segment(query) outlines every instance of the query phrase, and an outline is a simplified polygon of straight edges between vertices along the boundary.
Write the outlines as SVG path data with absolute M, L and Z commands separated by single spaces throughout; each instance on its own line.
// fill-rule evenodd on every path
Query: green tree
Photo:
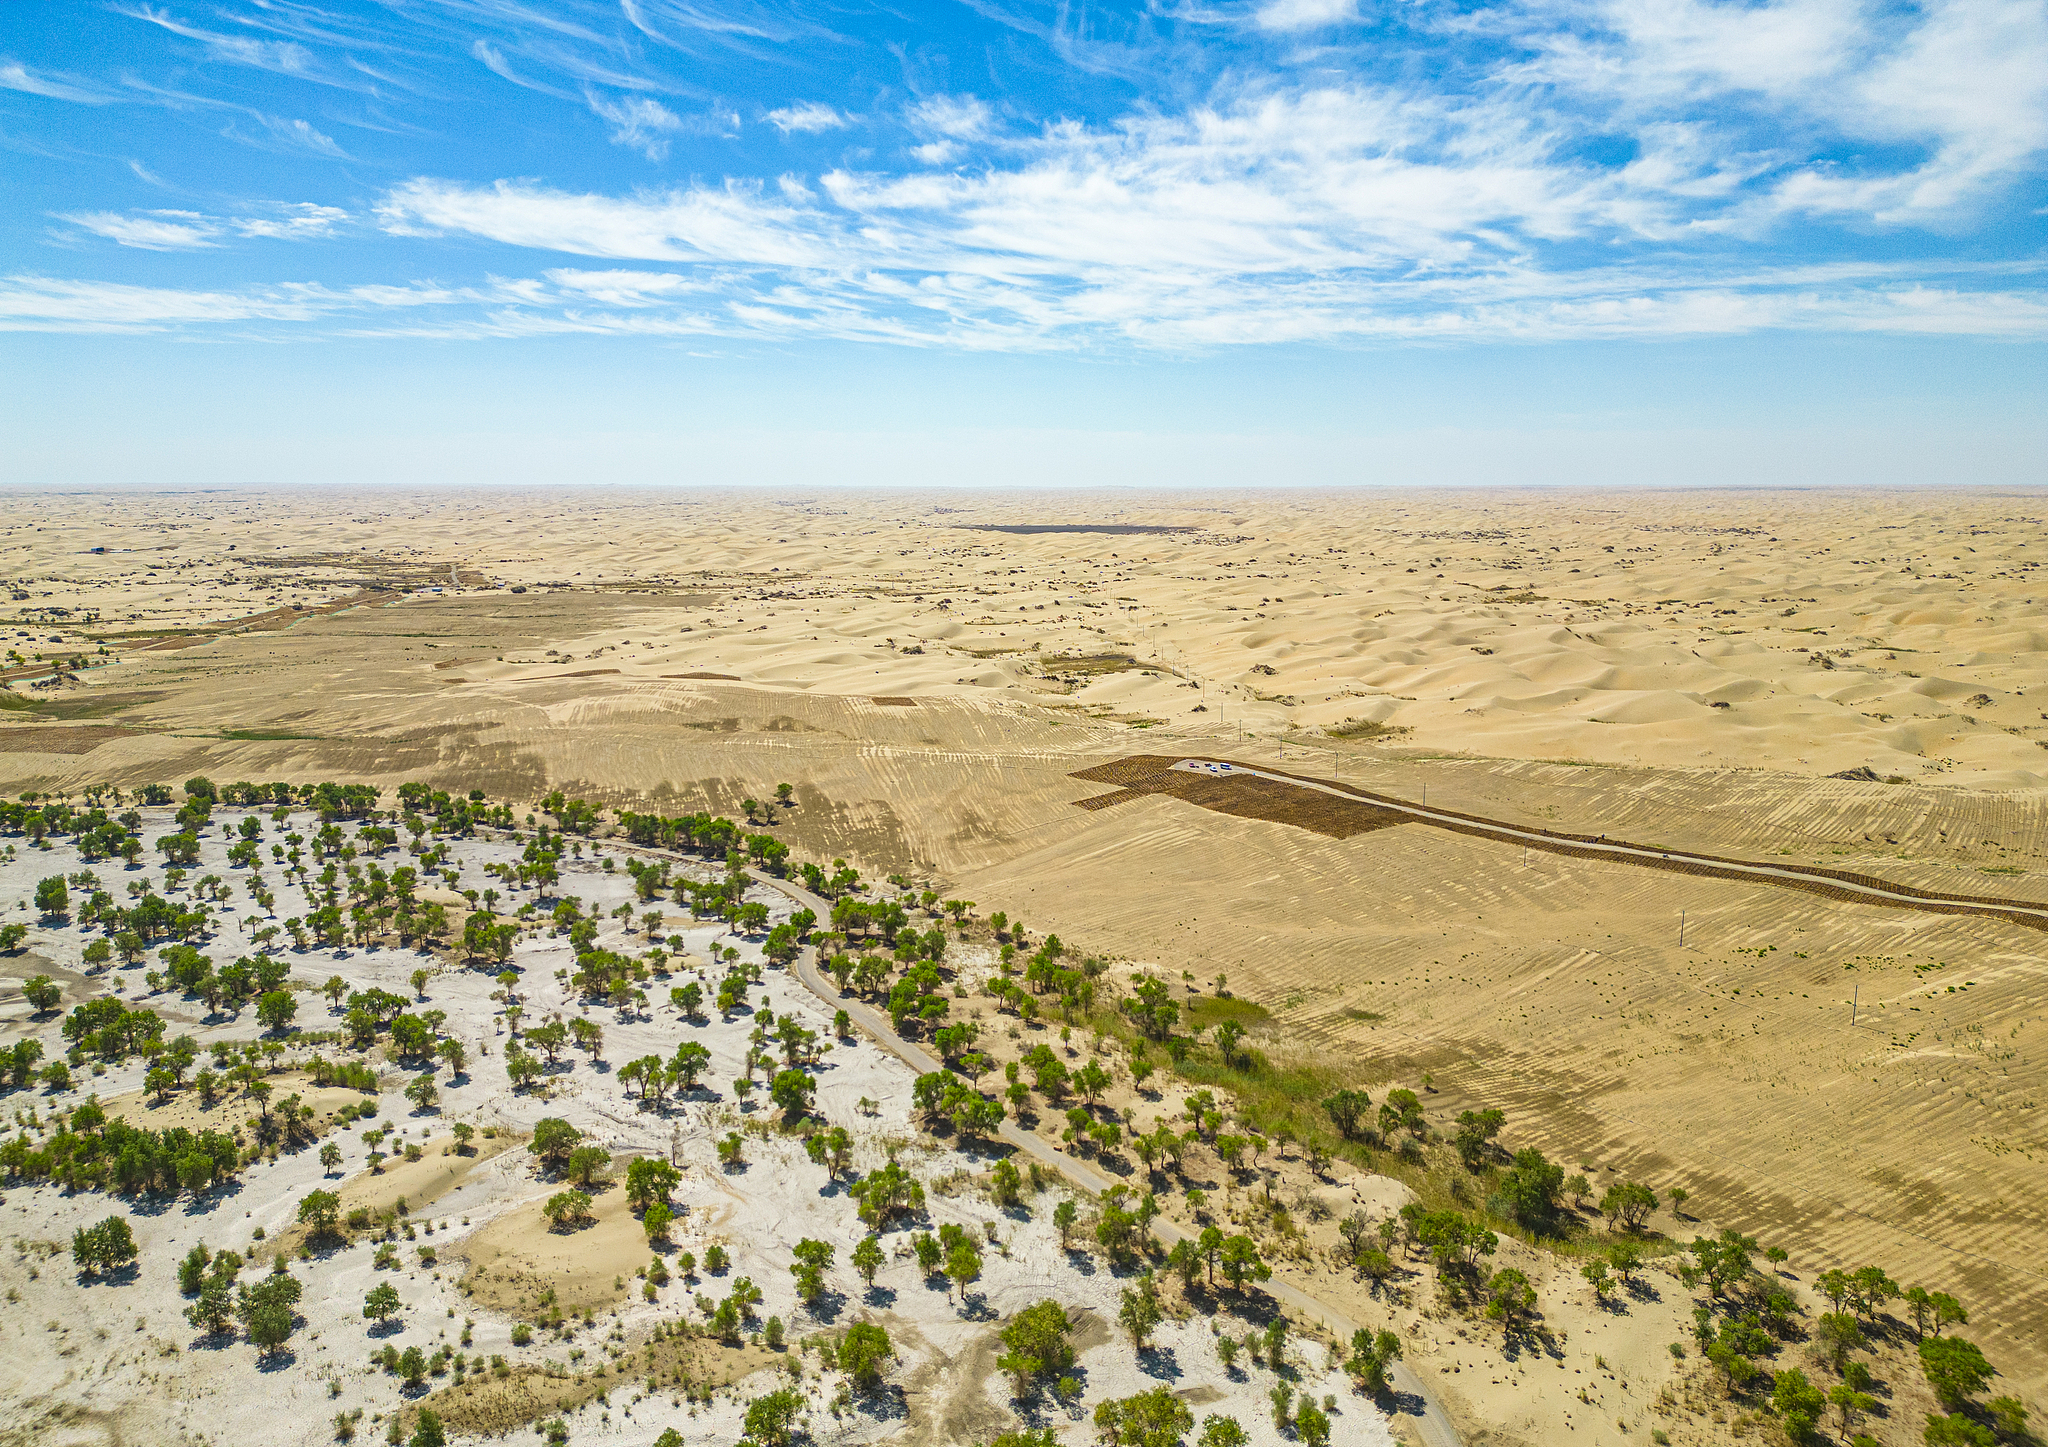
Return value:
M 65 879 L 61 875 L 47 878 L 39 882 L 34 892 L 34 902 L 39 912 L 46 918 L 62 918 L 68 914 L 69 906 L 68 892 Z
M 544 1169 L 559 1172 L 566 1164 L 571 1152 L 582 1139 L 582 1132 L 560 1118 L 543 1118 L 536 1122 L 527 1150 L 537 1158 Z
M 91 1276 L 106 1275 L 136 1261 L 138 1250 L 128 1219 L 117 1215 L 110 1215 L 94 1225 L 75 1231 L 71 1249 L 74 1263 L 82 1273 Z
M 1837 1385 L 1828 1392 L 1828 1402 L 1838 1410 L 1838 1428 L 1840 1435 L 1846 1438 L 1851 1427 L 1877 1405 L 1875 1398 L 1844 1382 Z
M 963 1234 L 949 1244 L 943 1267 L 950 1289 L 958 1289 L 964 1295 L 965 1289 L 981 1276 L 982 1258 L 972 1241 Z
M 388 1281 L 374 1287 L 366 1294 L 362 1311 L 364 1318 L 380 1324 L 402 1307 L 397 1288 Z
M 62 988 L 46 976 L 38 975 L 26 980 L 22 987 L 24 995 L 37 1015 L 46 1014 L 56 1007 L 62 996 Z
M 851 1262 L 866 1285 L 872 1287 L 877 1273 L 884 1262 L 884 1256 L 876 1236 L 869 1235 L 857 1244 L 851 1255 Z
M 784 1447 L 791 1441 L 804 1406 L 804 1396 L 792 1389 L 784 1388 L 754 1399 L 748 1405 L 743 1423 L 746 1436 L 763 1447 Z
M 295 1309 L 302 1292 L 302 1285 L 284 1269 L 284 1259 L 280 1256 L 272 1273 L 256 1286 L 243 1285 L 238 1291 L 235 1310 L 251 1340 L 268 1355 L 285 1346 L 296 1325 Z
M 797 1296 L 807 1305 L 815 1301 L 824 1291 L 824 1274 L 832 1265 L 834 1251 L 831 1244 L 805 1237 L 793 1249 L 793 1262 L 789 1269 L 796 1280 Z
M 1326 1447 L 1330 1436 L 1330 1425 L 1328 1417 L 1311 1401 L 1304 1398 L 1295 1414 L 1294 1425 L 1297 1438 L 1306 1447 Z
M 1247 1447 L 1249 1440 L 1248 1433 L 1235 1418 L 1225 1415 L 1212 1414 L 1204 1418 L 1201 1433 L 1198 1439 L 1198 1447 Z
M 592 1144 L 583 1144 L 571 1151 L 565 1169 L 565 1177 L 586 1190 L 604 1175 L 611 1159 L 609 1151 Z
M 2025 1439 L 2028 1435 L 2026 1423 L 2029 1413 L 2019 1398 L 2007 1395 L 1991 1399 L 1987 1406 L 1999 1433 L 2011 1439 Z
M 1494 1273 L 1488 1284 L 1488 1316 L 1502 1322 L 1510 1337 L 1523 1328 L 1536 1303 L 1536 1292 L 1526 1275 L 1516 1268 L 1505 1268 Z
M 711 1064 L 711 1054 L 705 1046 L 693 1041 L 687 1041 L 679 1045 L 669 1068 L 676 1090 L 686 1093 L 695 1087 L 698 1076 Z
M 1071 1231 L 1078 1220 L 1078 1207 L 1071 1198 L 1061 1200 L 1054 1208 L 1053 1221 L 1060 1236 L 1062 1250 L 1068 1249 Z
M 1923 1428 L 1923 1440 L 1931 1447 L 1994 1447 L 1996 1439 L 1991 1430 L 1960 1412 L 1945 1416 L 1931 1416 Z
M 1995 1372 L 1978 1347 L 1963 1339 L 1952 1337 L 1923 1338 L 1918 1347 L 1924 1375 L 1941 1402 L 1953 1411 L 1970 1397 L 1982 1392 Z
M 316 1189 L 301 1199 L 297 1208 L 297 1221 L 308 1228 L 309 1234 L 316 1239 L 328 1236 L 335 1232 L 339 1220 L 340 1200 L 336 1193 Z
M 1247 1282 L 1264 1282 L 1271 1277 L 1270 1267 L 1263 1261 L 1251 1239 L 1244 1235 L 1235 1235 L 1226 1239 L 1222 1244 L 1218 1265 L 1235 1290 L 1242 1292 Z
M 1190 1409 L 1168 1386 L 1162 1385 L 1149 1391 L 1123 1399 L 1104 1401 L 1095 1410 L 1093 1421 L 1101 1440 L 1112 1447 L 1180 1447 L 1194 1422 Z
M 1357 1139 L 1361 1122 L 1369 1118 L 1372 1102 L 1365 1092 L 1346 1089 L 1336 1092 L 1322 1101 L 1322 1107 L 1345 1139 Z
M 257 1001 L 257 1015 L 260 1022 L 270 1031 L 281 1033 L 289 1026 L 296 1013 L 297 1003 L 293 994 L 286 990 L 273 990 L 262 994 Z
M 1027 1395 L 1035 1378 L 1057 1375 L 1073 1364 L 1075 1352 L 1068 1338 L 1070 1330 L 1064 1306 L 1054 1300 L 1044 1300 L 1015 1314 L 1002 1328 L 999 1338 L 1006 1349 L 996 1366 L 1012 1376 L 1018 1398 Z
M 801 1070 L 787 1069 L 776 1074 L 771 1083 L 770 1098 L 790 1119 L 800 1116 L 809 1110 L 815 1084 L 811 1076 Z
M 1466 1110 L 1459 1115 L 1453 1140 L 1455 1147 L 1468 1170 L 1478 1171 L 1486 1164 L 1494 1149 L 1493 1142 L 1505 1124 L 1504 1111 L 1492 1108 L 1480 1111 Z
M 1817 1320 L 1813 1336 L 1816 1348 L 1839 1373 L 1851 1350 L 1860 1349 L 1867 1345 L 1859 1324 L 1852 1315 L 1842 1312 L 1823 1313 Z
M 632 1205 L 643 1210 L 657 1204 L 665 1204 L 681 1179 L 681 1172 L 666 1159 L 651 1156 L 636 1158 L 628 1164 L 625 1179 L 626 1196 Z
M 1389 1389 L 1389 1365 L 1403 1355 L 1402 1342 L 1393 1331 L 1381 1330 L 1376 1334 L 1362 1328 L 1354 1332 L 1351 1342 L 1351 1354 L 1346 1366 L 1367 1392 L 1377 1395 Z
M 1793 1440 L 1803 1440 L 1814 1433 L 1826 1404 L 1825 1394 L 1794 1366 L 1777 1371 L 1770 1401 Z
M 1564 1179 L 1563 1167 L 1547 1160 L 1540 1150 L 1530 1146 L 1514 1155 L 1512 1168 L 1501 1177 L 1497 1192 L 1508 1211 L 1519 1223 L 1533 1231 L 1553 1230 Z
M 543 1208 L 544 1213 L 557 1230 L 588 1217 L 592 1198 L 580 1191 L 570 1190 L 555 1194 L 546 1201 Z
M 1632 1233 L 1640 1230 L 1658 1204 L 1658 1198 L 1652 1189 L 1639 1183 L 1628 1181 L 1609 1186 L 1601 1198 L 1597 1207 L 1607 1219 L 1611 1232 L 1617 1223 Z
M 1130 1337 L 1134 1348 L 1143 1350 L 1151 1334 L 1163 1322 L 1164 1314 L 1153 1273 L 1147 1271 L 1141 1274 L 1134 1286 L 1122 1289 L 1117 1321 Z
M 878 1325 L 860 1321 L 849 1327 L 838 1347 L 837 1359 L 840 1369 L 846 1372 L 862 1390 L 871 1390 L 880 1384 L 882 1367 L 893 1357 L 893 1347 L 885 1329 Z
M 413 1434 L 407 1441 L 407 1447 L 445 1447 L 446 1439 L 441 1420 L 435 1412 L 423 1407 L 420 1411 Z

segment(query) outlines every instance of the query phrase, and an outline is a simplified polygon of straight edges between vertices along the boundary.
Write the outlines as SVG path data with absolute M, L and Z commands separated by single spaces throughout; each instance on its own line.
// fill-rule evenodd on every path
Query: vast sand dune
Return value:
M 92 610 L 102 632 L 207 625 L 293 605 L 318 605 L 366 586 L 440 588 L 410 606 L 440 609 L 498 584 L 580 590 L 573 602 L 506 594 L 460 663 L 464 684 L 509 702 L 575 672 L 580 695 L 684 674 L 721 673 L 767 692 L 1052 701 L 1059 653 L 1121 649 L 1174 673 L 1090 672 L 1059 702 L 1077 714 L 1157 716 L 1177 731 L 1231 736 L 1340 728 L 1348 720 L 1411 729 L 1410 743 L 1489 755 L 1825 773 L 1852 767 L 2022 789 L 2048 779 L 2036 499 L 2027 495 L 1805 493 L 1132 497 L 823 495 L 807 499 L 653 493 L 16 498 L 0 549 L 23 610 L 73 610 L 56 628 L 18 627 L 14 646 L 27 655 Z M 1133 531 L 990 531 L 1065 523 Z M 148 667 L 117 670 L 107 682 L 157 677 Z
M 185 778 L 426 778 L 531 799 L 556 786 L 621 807 L 737 809 L 787 780 L 801 801 L 781 830 L 798 850 L 913 872 L 1095 949 L 1230 983 L 1273 1008 L 1289 1038 L 1386 1076 L 1432 1070 L 1445 1106 L 1501 1105 L 1519 1142 L 1689 1189 L 1704 1221 L 1770 1232 L 1808 1266 L 1874 1263 L 1969 1298 L 1978 1336 L 2030 1395 L 2048 1378 L 2048 1219 L 2041 1215 L 2042 935 L 2018 928 L 1548 856 L 1406 826 L 1337 839 L 1154 797 L 1090 812 L 1076 771 L 1134 753 L 1218 753 L 1318 773 L 1500 819 L 1743 857 L 1847 868 L 1938 891 L 2048 900 L 2048 603 L 2037 495 L 1948 492 L 872 496 L 826 491 L 795 497 L 644 492 L 91 495 L 10 499 L 2 533 L 22 655 L 110 651 L 95 667 L 0 718 L 0 768 L 14 791 Z

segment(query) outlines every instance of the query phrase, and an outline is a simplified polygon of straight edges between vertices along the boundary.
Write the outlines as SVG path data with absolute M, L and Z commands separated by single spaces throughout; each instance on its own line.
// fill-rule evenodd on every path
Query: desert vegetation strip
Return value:
M 1119 786 L 1113 793 L 1076 801 L 1079 808 L 1098 809 L 1150 795 L 1169 795 L 1218 812 L 1290 825 L 1338 839 L 1404 823 L 1417 823 L 1566 856 L 1641 866 L 1703 877 L 1772 884 L 1816 894 L 1836 901 L 1894 906 L 1944 914 L 1988 915 L 2030 928 L 2048 930 L 2048 904 L 1988 896 L 1934 892 L 1864 874 L 1813 866 L 1755 862 L 1524 826 L 1422 805 L 1331 781 L 1208 757 L 1140 755 L 1072 773 L 1073 778 Z M 1302 790 L 1315 796 L 1311 801 L 1298 798 Z

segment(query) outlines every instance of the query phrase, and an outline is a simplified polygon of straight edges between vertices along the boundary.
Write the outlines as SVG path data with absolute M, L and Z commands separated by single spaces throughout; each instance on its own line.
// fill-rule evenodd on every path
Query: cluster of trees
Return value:
M 948 1069 L 919 1075 L 913 1086 L 913 1106 L 929 1120 L 942 1117 L 948 1120 L 962 1140 L 994 1134 L 1006 1116 L 1002 1101 L 984 1095 L 962 1078 Z
M 826 966 L 843 992 L 849 990 L 885 1005 L 898 1034 L 938 1031 L 951 1012 L 951 1001 L 944 992 L 944 979 L 938 961 L 943 955 L 943 944 L 934 952 L 924 939 L 913 945 L 908 937 L 898 953 L 905 972 L 891 986 L 892 962 L 884 956 L 839 954 Z
M 77 1005 L 64 1021 L 61 1028 L 63 1036 L 82 1052 L 89 1052 L 108 1062 L 118 1062 L 131 1054 L 147 1053 L 161 1041 L 165 1028 L 163 1019 L 147 1008 L 129 1009 L 114 997 L 102 997 Z
M 325 822 L 339 818 L 360 819 L 371 815 L 380 802 L 381 790 L 369 784 L 342 784 L 329 781 L 307 784 L 237 782 L 217 787 L 203 776 L 187 780 L 184 791 L 188 799 L 239 807 L 298 807 L 314 809 Z
M 942 1223 L 936 1236 L 922 1232 L 913 1237 L 912 1245 L 920 1270 L 926 1277 L 939 1276 L 946 1281 L 949 1293 L 956 1287 L 962 1292 L 981 1276 L 982 1260 L 979 1250 L 966 1229 L 954 1223 Z
M 509 805 L 489 806 L 483 790 L 472 790 L 465 799 L 417 781 L 411 781 L 398 787 L 398 798 L 407 816 L 407 827 L 411 830 L 413 821 L 425 815 L 435 832 L 471 836 L 478 827 L 486 826 L 509 829 L 515 826 Z M 422 829 L 412 829 L 416 836 L 426 831 Z
M 191 1324 L 215 1336 L 229 1336 L 239 1322 L 250 1342 L 268 1356 L 283 1349 L 299 1323 L 296 1308 L 302 1296 L 303 1285 L 291 1275 L 283 1256 L 276 1259 L 271 1273 L 255 1284 L 238 1282 L 244 1260 L 232 1250 L 211 1255 L 203 1244 L 196 1246 L 180 1265 L 180 1286 L 186 1295 L 195 1298 L 185 1312 Z
M 891 1160 L 849 1184 L 849 1192 L 859 1203 L 858 1217 L 877 1231 L 885 1230 L 896 1216 L 914 1217 L 924 1212 L 925 1194 L 922 1185 L 898 1162 Z
M 1168 1253 L 1167 1264 L 1191 1288 L 1199 1278 L 1213 1290 L 1216 1273 L 1220 1270 L 1233 1289 L 1241 1294 L 1248 1285 L 1270 1280 L 1271 1269 L 1259 1254 L 1255 1242 L 1245 1234 L 1227 1234 L 1217 1226 L 1209 1225 L 1194 1239 L 1182 1238 Z
M 665 1063 L 660 1056 L 650 1054 L 619 1066 L 618 1077 L 630 1096 L 636 1084 L 644 1100 L 659 1104 L 671 1090 L 683 1095 L 695 1088 L 699 1078 L 712 1061 L 709 1050 L 699 1043 L 686 1040 L 679 1045 L 672 1059 Z
M 248 1158 L 235 1137 L 209 1128 L 196 1132 L 176 1126 L 159 1131 L 132 1126 L 106 1114 L 95 1098 L 73 1109 L 47 1136 L 35 1141 L 22 1132 L 0 1143 L 0 1168 L 10 1180 L 51 1181 L 71 1190 L 100 1190 L 170 1196 L 186 1191 L 196 1194 L 236 1175 Z M 281 1124 L 288 1108 L 294 1125 L 302 1123 L 301 1107 L 295 1095 L 265 1111 Z
M 158 958 L 165 967 L 161 974 L 151 971 L 150 982 L 155 989 L 167 981 L 188 996 L 203 999 L 210 1013 L 218 1013 L 224 1008 L 237 1015 L 251 999 L 257 1003 L 259 1020 L 270 1030 L 283 1031 L 296 1015 L 296 1002 L 287 988 L 290 970 L 288 963 L 266 953 L 237 957 L 232 963 L 216 967 L 210 958 L 192 945 L 179 943 L 159 950 Z
M 617 824 L 630 842 L 644 846 L 696 853 L 730 862 L 750 857 L 758 864 L 780 875 L 786 869 L 789 850 L 772 835 L 746 833 L 741 826 L 726 818 L 705 813 L 674 817 L 623 811 L 617 817 Z

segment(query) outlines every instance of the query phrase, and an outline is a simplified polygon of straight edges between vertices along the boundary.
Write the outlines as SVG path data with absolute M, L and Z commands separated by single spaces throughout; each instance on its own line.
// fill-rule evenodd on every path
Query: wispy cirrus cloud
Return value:
M 1253 11 L 1253 22 L 1263 30 L 1292 31 L 1319 28 L 1358 20 L 1357 0 L 1271 0 Z
M 350 217 L 346 210 L 309 203 L 268 206 L 262 214 L 221 217 L 188 210 L 164 209 L 134 212 L 60 212 L 55 218 L 82 232 L 137 249 L 164 251 L 211 249 L 236 238 L 299 241 L 327 238 Z
M 118 98 L 114 93 L 95 85 L 38 73 L 17 61 L 0 59 L 0 88 L 43 97 L 93 105 L 106 104 Z
M 139 249 L 165 251 L 202 249 L 215 246 L 223 230 L 213 219 L 196 212 L 161 210 L 142 214 L 125 214 L 106 212 L 63 213 L 56 217 L 81 231 L 113 241 L 120 245 Z
M 641 151 L 649 160 L 658 161 L 666 157 L 675 136 L 685 129 L 683 120 L 659 102 L 647 96 L 627 96 L 615 100 L 593 92 L 586 92 L 585 99 L 591 111 L 609 124 L 612 143 Z
M 269 40 L 208 30 L 185 21 L 168 11 L 147 4 L 112 6 L 117 13 L 152 24 L 183 38 L 202 42 L 210 59 L 301 78 L 318 79 L 314 53 L 295 40 Z
M 221 133 L 242 143 L 262 149 L 303 153 L 337 159 L 348 159 L 338 143 L 303 119 L 275 116 L 252 110 L 248 115 L 258 129 L 250 130 L 237 121 L 231 121 Z
M 805 101 L 767 111 L 762 118 L 785 135 L 792 133 L 813 134 L 847 127 L 851 122 L 833 107 L 812 101 Z

